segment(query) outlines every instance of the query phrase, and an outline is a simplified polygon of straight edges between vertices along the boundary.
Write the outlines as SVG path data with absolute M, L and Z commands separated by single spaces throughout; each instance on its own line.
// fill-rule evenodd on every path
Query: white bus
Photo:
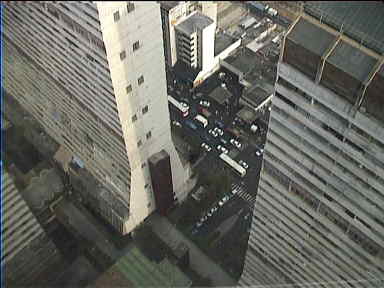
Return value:
M 186 104 L 178 101 L 174 98 L 172 96 L 168 95 L 168 101 L 181 112 L 183 117 L 187 117 L 189 114 L 189 105 Z
M 219 157 L 226 163 L 234 169 L 239 175 L 239 176 L 244 177 L 246 174 L 246 169 L 244 168 L 230 157 L 226 154 L 225 153 L 221 153 Z
M 202 124 L 204 128 L 206 128 L 208 124 L 208 120 L 203 116 L 199 114 L 197 114 L 197 115 L 194 119 Z

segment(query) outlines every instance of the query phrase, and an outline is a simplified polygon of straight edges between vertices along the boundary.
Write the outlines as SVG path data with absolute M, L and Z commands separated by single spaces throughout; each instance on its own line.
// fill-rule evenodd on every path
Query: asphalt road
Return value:
M 255 150 L 265 142 L 265 136 L 267 129 L 266 123 L 258 120 L 258 124 L 264 132 L 257 131 L 257 135 L 250 135 L 242 139 L 242 148 L 238 149 L 228 142 L 230 139 L 235 137 L 225 130 L 234 120 L 236 111 L 228 112 L 225 106 L 219 105 L 207 97 L 211 87 L 207 86 L 203 87 L 193 93 L 200 93 L 200 98 L 193 99 L 190 90 L 182 87 L 178 83 L 174 83 L 174 78 L 171 74 L 168 81 L 170 87 L 169 94 L 180 101 L 187 102 L 190 107 L 190 115 L 184 118 L 179 111 L 170 104 L 171 121 L 175 120 L 181 123 L 183 133 L 189 135 L 193 139 L 194 145 L 200 145 L 204 142 L 208 144 L 212 149 L 209 153 L 201 150 L 204 154 L 203 159 L 197 166 L 197 170 L 203 173 L 225 169 L 231 171 L 232 185 L 242 185 L 242 191 L 235 195 L 230 194 L 230 200 L 217 210 L 212 216 L 207 219 L 201 227 L 191 229 L 196 236 L 207 235 L 213 232 L 225 221 L 234 215 L 240 213 L 235 225 L 225 236 L 221 238 L 216 249 L 230 249 L 231 245 L 237 245 L 237 239 L 240 235 L 245 236 L 248 230 L 252 216 L 245 217 L 251 214 L 256 196 L 259 177 L 262 162 L 262 158 L 255 155 Z M 243 160 L 249 165 L 246 176 L 242 178 L 230 167 L 219 158 L 220 152 L 216 148 L 219 143 L 229 150 L 229 155 L 236 161 Z M 199 100 L 208 100 L 210 104 L 209 110 L 211 115 L 208 119 L 209 125 L 205 128 L 193 119 L 199 111 Z M 208 130 L 218 126 L 214 122 L 219 121 L 224 124 L 223 130 L 225 135 L 216 137 L 209 135 Z M 231 79 L 226 79 L 227 86 L 235 95 L 240 96 L 241 92 L 235 90 L 238 89 Z M 192 120 L 198 128 L 192 129 L 186 125 L 186 120 Z M 225 139 L 229 144 L 221 143 L 220 138 Z M 247 127 L 240 127 L 245 131 L 247 131 L 252 134 Z M 233 236 L 233 233 L 236 233 L 237 238 Z

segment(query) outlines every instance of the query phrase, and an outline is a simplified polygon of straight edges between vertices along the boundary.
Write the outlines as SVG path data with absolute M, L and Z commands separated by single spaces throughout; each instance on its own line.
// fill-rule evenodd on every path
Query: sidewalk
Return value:
M 214 287 L 233 287 L 237 285 L 236 281 L 229 276 L 223 269 L 206 255 L 190 240 L 179 231 L 164 217 L 157 214 L 153 214 L 148 218 L 147 223 L 158 236 L 173 249 L 181 242 L 185 243 L 189 247 L 190 261 L 190 267 L 202 276 L 210 278 Z

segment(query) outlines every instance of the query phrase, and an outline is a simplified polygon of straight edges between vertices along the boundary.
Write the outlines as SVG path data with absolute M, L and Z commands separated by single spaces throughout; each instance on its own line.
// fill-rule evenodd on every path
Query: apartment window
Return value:
M 143 108 L 142 109 L 142 113 L 143 115 L 147 113 L 148 111 L 148 105 L 147 105 Z
M 151 138 L 152 135 L 150 130 L 146 135 L 146 138 L 147 140 Z
M 135 6 L 133 2 L 128 2 L 127 7 L 127 12 L 130 13 L 134 11 L 135 10 Z
M 139 49 L 140 48 L 140 44 L 139 41 L 136 41 L 133 45 L 133 51 L 135 51 Z
M 134 122 L 138 119 L 137 118 L 136 114 L 132 116 L 132 122 Z
M 114 18 L 114 22 L 116 22 L 120 20 L 120 16 L 119 11 L 117 11 L 113 14 Z
M 137 145 L 139 148 L 142 144 L 142 141 L 140 139 L 137 143 Z
M 146 163 L 142 163 L 141 166 L 141 168 L 144 168 L 146 165 Z
M 128 85 L 126 88 L 126 92 L 128 95 L 131 91 L 132 93 L 132 85 Z
M 123 60 L 126 58 L 126 54 L 125 50 L 121 52 L 120 55 L 120 59 Z
M 147 189 L 149 186 L 149 184 L 145 184 L 144 188 Z
M 138 85 L 140 85 L 144 83 L 144 77 L 142 76 L 141 75 L 138 79 Z

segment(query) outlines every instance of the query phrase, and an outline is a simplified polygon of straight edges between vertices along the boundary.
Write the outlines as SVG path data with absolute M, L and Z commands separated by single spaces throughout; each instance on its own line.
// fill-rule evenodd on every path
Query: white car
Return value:
M 175 126 L 178 127 L 182 127 L 181 123 L 175 120 L 171 123 Z
M 215 131 L 211 129 L 208 131 L 209 134 L 216 138 L 217 136 L 218 138 L 218 133 Z
M 212 130 L 217 133 L 221 136 L 223 136 L 224 133 L 223 130 L 219 129 L 221 128 L 216 127 Z
M 237 194 L 240 190 L 240 187 L 238 187 L 236 188 L 231 191 L 233 195 Z
M 225 196 L 219 201 L 218 205 L 221 206 L 222 206 L 230 199 L 229 196 Z
M 199 104 L 204 107 L 207 108 L 211 107 L 210 106 L 210 102 L 206 100 L 200 100 Z
M 242 146 L 240 142 L 232 138 L 231 140 L 230 138 L 230 143 L 234 146 L 239 149 L 241 149 Z
M 217 147 L 217 151 L 218 150 L 223 153 L 228 154 L 229 150 L 228 152 L 228 148 L 227 150 L 224 146 L 221 145 L 218 145 Z
M 259 157 L 263 154 L 262 153 L 259 149 L 257 150 L 256 150 L 255 154 L 257 154 L 255 155 Z
M 248 169 L 249 167 L 249 166 L 245 161 L 241 160 L 240 159 L 239 163 L 243 168 Z
M 207 151 L 208 152 L 210 152 L 212 149 L 209 145 L 203 142 L 201 145 L 201 147 Z

